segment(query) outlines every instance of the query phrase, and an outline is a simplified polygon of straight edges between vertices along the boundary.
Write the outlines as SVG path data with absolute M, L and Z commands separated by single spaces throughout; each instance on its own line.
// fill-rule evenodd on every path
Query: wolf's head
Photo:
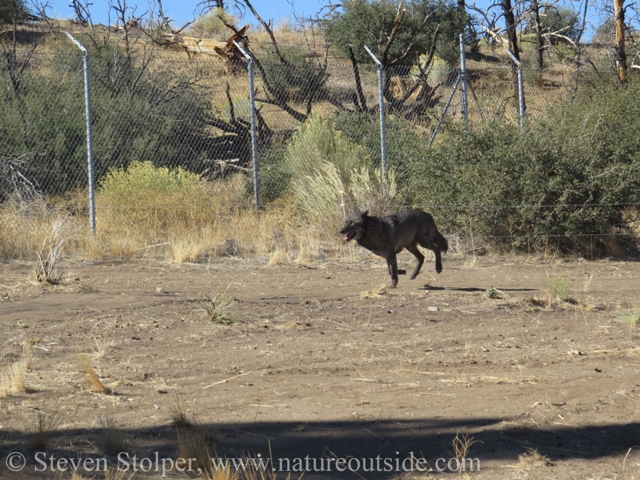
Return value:
M 346 219 L 345 224 L 339 233 L 344 235 L 344 241 L 348 242 L 353 239 L 358 240 L 362 238 L 366 231 L 366 221 L 368 214 L 368 210 L 363 212 L 357 212 L 351 215 Z

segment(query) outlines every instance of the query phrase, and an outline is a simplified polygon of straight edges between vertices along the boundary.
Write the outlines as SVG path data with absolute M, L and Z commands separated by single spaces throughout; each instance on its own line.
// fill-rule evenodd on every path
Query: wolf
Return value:
M 410 278 L 414 280 L 419 273 L 424 261 L 424 256 L 417 247 L 418 245 L 433 251 L 435 255 L 435 266 L 438 274 L 442 271 L 441 253 L 446 253 L 448 249 L 448 242 L 438 230 L 431 214 L 420 210 L 405 210 L 382 218 L 368 215 L 368 211 L 354 213 L 346 219 L 344 227 L 340 231 L 346 243 L 353 240 L 373 253 L 386 259 L 393 287 L 397 286 L 398 274 L 406 274 L 405 270 L 398 270 L 396 255 L 405 248 L 416 257 L 417 261 L 413 272 Z

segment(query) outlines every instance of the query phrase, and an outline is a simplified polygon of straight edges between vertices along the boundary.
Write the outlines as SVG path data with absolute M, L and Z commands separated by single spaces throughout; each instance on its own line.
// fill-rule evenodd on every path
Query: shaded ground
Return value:
M 363 294 L 389 282 L 382 261 L 330 262 L 308 266 L 268 266 L 245 260 L 228 259 L 205 265 L 168 265 L 157 262 L 67 264 L 63 285 L 44 287 L 29 282 L 30 266 L 14 263 L 0 265 L 0 367 L 3 371 L 20 358 L 25 341 L 36 355 L 26 376 L 27 392 L 0 399 L 0 478 L 60 478 L 61 473 L 41 472 L 24 433 L 40 411 L 55 415 L 59 425 L 46 451 L 57 458 L 106 458 L 114 466 L 118 459 L 105 440 L 104 425 L 110 426 L 131 456 L 176 458 L 184 453 L 184 437 L 193 434 L 219 456 L 236 457 L 248 454 L 278 459 L 297 459 L 388 458 L 394 467 L 412 454 L 436 468 L 455 456 L 452 441 L 457 433 L 475 439 L 466 456 L 480 461 L 482 471 L 468 474 L 480 478 L 640 478 L 640 352 L 638 326 L 620 321 L 639 311 L 640 265 L 616 261 L 579 262 L 525 257 L 481 257 L 476 262 L 449 255 L 437 279 L 430 262 L 415 282 L 400 276 L 399 287 L 381 295 Z M 237 302 L 227 310 L 235 321 L 227 326 L 206 319 L 207 296 L 227 289 Z M 571 285 L 571 302 L 545 306 L 547 277 L 562 274 Z M 400 472 L 380 471 L 336 472 L 307 471 L 303 478 L 397 478 Z M 84 353 L 113 394 L 92 393 L 79 356 Z M 179 454 L 176 429 L 170 424 L 177 408 L 196 416 L 200 426 L 183 430 Z M 27 466 L 20 474 L 8 471 L 4 459 L 15 450 L 27 456 Z M 502 298 L 491 300 L 484 295 L 490 285 L 498 289 Z M 408 266 L 411 257 L 402 255 L 400 263 Z M 186 474 L 172 471 L 167 476 L 184 478 Z

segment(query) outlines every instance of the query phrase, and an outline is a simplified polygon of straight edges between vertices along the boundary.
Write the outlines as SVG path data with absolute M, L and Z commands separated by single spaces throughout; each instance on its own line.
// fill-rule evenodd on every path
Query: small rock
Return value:
M 161 295 L 165 293 L 164 289 L 161 287 L 157 287 L 156 289 L 156 293 Z
M 438 307 L 433 306 L 429 306 L 428 309 L 428 311 L 432 312 L 436 312 L 438 311 Z

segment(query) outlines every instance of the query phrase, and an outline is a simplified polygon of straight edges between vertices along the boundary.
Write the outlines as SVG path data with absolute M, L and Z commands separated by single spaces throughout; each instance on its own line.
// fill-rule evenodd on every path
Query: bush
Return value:
M 327 120 L 312 117 L 291 140 L 287 146 L 284 165 L 290 176 L 290 190 L 308 222 L 325 231 L 337 231 L 345 216 L 356 210 L 370 209 L 372 214 L 385 214 L 395 210 L 400 204 L 394 172 L 383 175 L 380 169 L 373 168 L 371 161 L 364 148 L 352 142 L 340 132 Z
M 459 34 L 463 32 L 468 22 L 467 14 L 457 11 L 457 5 L 452 2 L 435 2 L 428 0 L 413 0 L 406 3 L 406 11 L 402 25 L 390 50 L 390 58 L 400 57 L 410 45 L 409 53 L 400 62 L 405 65 L 411 65 L 417 61 L 419 55 L 427 52 L 431 45 L 436 25 L 440 25 L 440 40 L 436 51 L 438 56 L 453 65 L 459 56 Z M 349 47 L 352 47 L 356 60 L 361 63 L 374 63 L 364 48 L 365 43 L 376 53 L 376 40 L 385 43 L 392 30 L 398 6 L 397 1 L 357 0 L 348 0 L 342 3 L 342 10 L 338 10 L 324 22 L 324 29 L 327 42 L 335 45 L 345 57 L 349 57 Z M 423 22 L 428 16 L 429 22 Z
M 478 236 L 501 236 L 514 247 L 555 245 L 565 251 L 591 249 L 604 249 L 607 243 L 603 237 L 589 236 L 619 232 L 626 227 L 623 215 L 627 203 L 637 203 L 640 199 L 640 126 L 631 120 L 640 116 L 640 85 L 634 84 L 614 92 L 585 91 L 530 127 L 526 134 L 520 135 L 516 126 L 493 124 L 476 131 L 454 130 L 433 148 L 425 151 L 423 158 L 417 158 L 408 164 L 410 201 L 433 211 L 443 230 Z
M 294 66 L 298 74 L 283 66 L 275 55 L 269 51 L 260 58 L 264 73 L 271 87 L 271 92 L 283 102 L 305 102 L 321 88 L 325 73 L 316 60 L 307 58 L 305 51 L 297 47 L 289 46 L 280 46 L 280 52 L 287 62 Z
M 211 197 L 206 185 L 199 176 L 181 168 L 171 169 L 164 167 L 154 167 L 151 162 L 133 162 L 126 169 L 122 167 L 110 169 L 100 183 L 96 197 L 96 206 L 102 211 L 98 217 L 101 228 L 107 225 L 122 227 L 122 224 L 135 225 L 137 229 L 159 232 L 166 231 L 169 227 L 188 228 L 192 226 L 207 223 L 202 217 L 209 213 Z
M 152 158 L 157 165 L 181 165 L 195 171 L 204 171 L 208 151 L 205 116 L 210 108 L 206 96 L 187 86 L 186 75 L 167 69 L 157 72 L 141 71 L 140 63 L 125 56 L 121 49 L 106 47 L 91 51 L 94 175 L 98 179 L 114 166 L 127 166 L 131 161 Z M 44 194 L 57 195 L 87 184 L 85 113 L 81 55 L 54 51 L 48 64 L 36 70 L 25 69 L 18 88 L 0 88 L 0 136 L 6 157 L 26 156 L 28 163 L 22 173 L 41 188 Z M 0 83 L 11 85 L 8 70 L 0 68 Z M 91 42 L 83 40 L 86 46 Z
M 408 184 L 405 179 L 406 171 L 406 165 L 424 156 L 425 147 L 429 140 L 423 131 L 410 122 L 396 116 L 387 116 L 385 121 L 386 135 L 386 147 L 387 165 L 389 169 L 394 169 L 404 196 Z M 379 121 L 379 116 L 377 112 L 369 113 L 360 113 L 342 112 L 332 119 L 332 123 L 335 129 L 352 142 L 363 147 L 366 153 L 371 159 L 371 165 L 381 167 L 381 155 Z

